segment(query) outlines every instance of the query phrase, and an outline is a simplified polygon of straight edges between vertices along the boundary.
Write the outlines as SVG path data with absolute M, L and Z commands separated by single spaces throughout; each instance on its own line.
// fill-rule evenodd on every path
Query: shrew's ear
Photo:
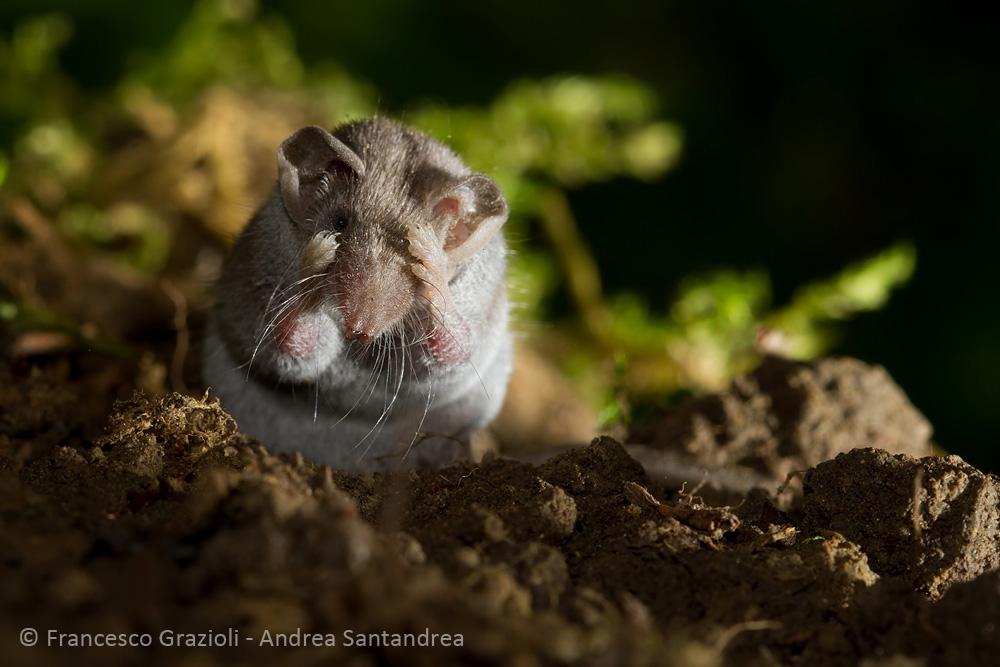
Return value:
M 508 205 L 497 185 L 485 175 L 476 174 L 463 179 L 433 203 L 432 216 L 447 225 L 444 248 L 452 265 L 456 265 L 473 256 L 498 232 L 508 217 Z
M 309 126 L 298 130 L 284 141 L 278 149 L 278 168 L 281 196 L 286 209 L 293 220 L 302 224 L 308 218 L 310 210 L 314 208 L 319 198 L 327 194 L 327 189 L 343 179 L 364 176 L 365 166 L 356 153 L 326 130 L 316 126 Z

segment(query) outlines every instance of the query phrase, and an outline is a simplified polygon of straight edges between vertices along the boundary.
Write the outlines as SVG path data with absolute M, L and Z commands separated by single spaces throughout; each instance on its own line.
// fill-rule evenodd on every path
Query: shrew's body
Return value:
M 300 451 L 310 459 L 346 469 L 373 469 L 442 464 L 465 455 L 469 435 L 487 424 L 500 409 L 510 371 L 512 350 L 505 285 L 506 245 L 499 231 L 507 216 L 507 203 L 492 180 L 471 172 L 452 151 L 424 134 L 382 118 L 346 124 L 331 134 L 316 126 L 301 129 L 284 142 L 279 151 L 279 184 L 242 233 L 226 261 L 207 335 L 204 378 L 245 431 L 277 450 Z

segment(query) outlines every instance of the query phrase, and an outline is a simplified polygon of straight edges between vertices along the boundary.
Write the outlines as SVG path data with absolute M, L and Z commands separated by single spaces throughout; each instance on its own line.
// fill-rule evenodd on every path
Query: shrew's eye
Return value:
M 342 217 L 338 217 L 334 219 L 333 226 L 333 230 L 336 232 L 342 232 L 346 229 L 347 223 L 346 218 Z

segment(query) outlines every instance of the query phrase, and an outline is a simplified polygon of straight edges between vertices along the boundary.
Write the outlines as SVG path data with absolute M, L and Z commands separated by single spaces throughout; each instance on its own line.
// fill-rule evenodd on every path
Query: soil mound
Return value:
M 773 361 L 722 395 L 700 399 L 661 420 L 655 442 L 727 465 L 751 466 L 775 477 L 803 467 L 801 499 L 785 512 L 772 491 L 754 490 L 731 505 L 709 505 L 692 490 L 667 489 L 610 437 L 536 464 L 502 458 L 407 474 L 348 475 L 269 451 L 243 434 L 215 400 L 172 394 L 153 399 L 139 394 L 117 404 L 100 436 L 88 436 L 72 389 L 47 392 L 40 380 L 7 376 L 43 408 L 25 411 L 12 390 L 0 391 L 0 636 L 13 638 L 23 626 L 65 632 L 197 632 L 235 628 L 245 638 L 237 648 L 25 649 L 3 640 L 4 664 L 227 664 L 349 662 L 353 664 L 640 665 L 809 664 L 986 664 L 997 656 L 1000 589 L 1000 493 L 997 480 L 954 458 L 912 457 L 928 451 L 929 427 L 883 372 L 852 360 L 825 360 L 811 366 Z M 418 633 L 461 636 L 461 646 L 348 646 L 346 633 Z M 292 649 L 259 647 L 263 633 L 334 633 L 338 645 Z

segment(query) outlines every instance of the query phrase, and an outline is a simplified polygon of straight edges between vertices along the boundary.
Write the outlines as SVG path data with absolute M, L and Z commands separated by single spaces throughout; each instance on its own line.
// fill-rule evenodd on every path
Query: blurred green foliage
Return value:
M 58 217 L 58 227 L 67 238 L 116 257 L 125 264 L 146 274 L 156 275 L 165 268 L 170 248 L 170 230 L 161 218 L 149 208 L 136 205 L 123 204 L 106 211 L 102 211 L 90 204 L 78 204 L 65 207 Z
M 137 87 L 152 90 L 157 95 L 180 107 L 191 104 L 207 89 L 222 85 L 248 94 L 264 90 L 287 90 L 307 99 L 332 126 L 345 118 L 369 114 L 375 109 L 376 93 L 371 87 L 350 76 L 333 62 L 310 68 L 305 67 L 295 50 L 294 37 L 286 24 L 276 17 L 259 16 L 255 0 L 209 0 L 196 3 L 187 18 L 163 52 L 138 54 L 134 68 L 125 75 L 120 89 L 128 93 Z
M 678 287 L 663 285 L 663 295 L 676 294 L 667 309 L 651 308 L 632 293 L 604 295 L 597 266 L 575 223 L 564 193 L 587 184 L 620 177 L 651 181 L 663 178 L 682 156 L 684 135 L 680 127 L 660 117 L 656 95 L 643 83 L 623 77 L 566 76 L 546 79 L 514 81 L 485 107 L 457 107 L 429 102 L 396 114 L 450 144 L 474 167 L 494 175 L 512 204 L 508 235 L 515 249 L 511 264 L 512 293 L 522 325 L 532 338 L 562 335 L 556 360 L 570 375 L 587 384 L 605 422 L 628 418 L 627 404 L 685 389 L 714 388 L 753 365 L 763 350 L 803 359 L 823 353 L 835 338 L 837 323 L 857 313 L 882 307 L 893 288 L 907 281 L 915 267 L 914 248 L 900 244 L 823 282 L 803 287 L 788 304 L 773 304 L 768 274 L 762 270 L 726 270 L 686 279 Z M 379 110 L 377 91 L 333 63 L 306 66 L 296 53 L 293 35 L 279 17 L 259 15 L 251 0 L 200 0 L 170 43 L 159 53 L 135 53 L 111 97 L 79 89 L 60 72 L 56 55 L 73 29 L 67 17 L 45 16 L 24 22 L 0 37 L 0 121 L 13 139 L 0 147 L 0 179 L 7 195 L 27 196 L 56 220 L 59 232 L 70 242 L 154 278 L 166 271 L 182 226 L 197 222 L 181 205 L 154 205 L 130 193 L 107 193 L 94 178 L 103 169 L 127 161 L 122 128 L 148 133 L 155 148 L 170 156 L 171 129 L 191 118 L 212 91 L 225 90 L 262 107 L 301 108 L 313 120 L 331 125 Z M 551 299 L 567 292 L 578 314 L 569 321 L 554 321 Z M 5 321 L 22 311 L 13 303 L 4 303 Z M 134 125 L 144 114 L 155 119 L 137 130 Z M 641 224 L 668 224 L 666 220 L 647 220 Z
M 5 124 L 22 121 L 56 111 L 53 102 L 61 99 L 67 83 L 59 74 L 57 55 L 59 50 L 68 40 L 72 34 L 72 25 L 66 17 L 55 15 L 43 15 L 18 24 L 10 34 L 0 35 L 0 114 Z
M 764 322 L 787 338 L 786 348 L 790 357 L 808 359 L 823 353 L 835 342 L 835 334 L 830 328 L 830 324 L 847 319 L 859 313 L 880 309 L 888 302 L 891 290 L 908 282 L 916 269 L 916 250 L 910 243 L 901 243 L 863 262 L 849 267 L 828 281 L 807 285 L 797 291 L 790 304 L 768 316 Z

